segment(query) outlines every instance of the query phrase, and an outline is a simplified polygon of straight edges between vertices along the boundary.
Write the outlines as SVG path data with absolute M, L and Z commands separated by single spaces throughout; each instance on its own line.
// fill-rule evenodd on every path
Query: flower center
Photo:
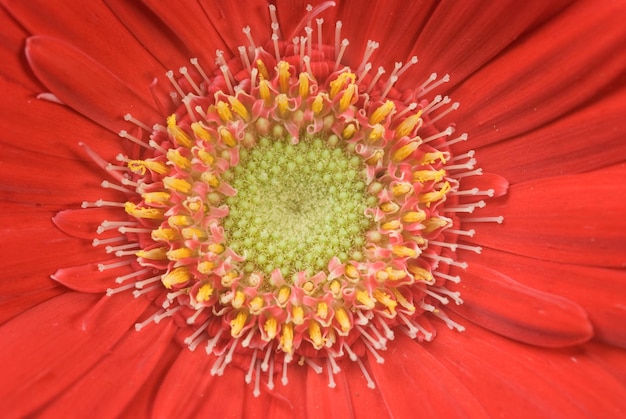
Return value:
M 295 359 L 319 369 L 314 359 L 326 358 L 330 380 L 337 368 L 333 359 L 346 356 L 358 363 L 366 378 L 370 377 L 359 358 L 368 350 L 377 360 L 398 327 L 415 339 L 431 340 L 435 332 L 422 315 L 429 312 L 452 328 L 464 330 L 437 307 L 441 304 L 462 303 L 458 293 L 446 289 L 446 281 L 459 282 L 458 276 L 449 275 L 449 266 L 467 267 L 453 255 L 458 248 L 480 252 L 480 248 L 455 243 L 458 236 L 474 234 L 459 227 L 458 213 L 471 213 L 485 202 L 461 201 L 466 196 L 493 195 L 493 191 L 460 190 L 460 179 L 481 173 L 474 166 L 473 152 L 453 157 L 448 146 L 468 138 L 465 134 L 450 140 L 454 127 L 439 132 L 432 123 L 456 108 L 438 111 L 450 101 L 439 96 L 429 102 L 421 97 L 447 79 L 431 77 L 417 91 L 405 96 L 393 88 L 399 77 L 416 59 L 397 66 L 387 81 L 380 80 L 384 70 L 372 75 L 367 60 L 378 44 L 369 42 L 362 65 L 356 71 L 339 63 L 347 42 L 330 47 L 296 38 L 293 43 L 279 41 L 276 31 L 269 46 L 274 56 L 253 45 L 240 48 L 241 62 L 226 63 L 218 52 L 219 69 L 211 79 L 193 58 L 195 73 L 182 68 L 180 81 L 167 74 L 183 104 L 167 118 L 166 126 L 156 124 L 148 141 L 123 132 L 119 134 L 144 148 L 138 157 L 119 156 L 125 167 L 107 168 L 122 184 L 102 183 L 129 195 L 125 203 L 99 201 L 82 205 L 123 207 L 131 220 L 102 222 L 99 233 L 115 229 L 126 236 L 98 239 L 93 243 L 129 242 L 106 248 L 122 261 L 98 266 L 102 270 L 136 265 L 137 272 L 115 278 L 121 286 L 107 290 L 109 296 L 133 289 L 135 297 L 156 294 L 157 311 L 136 326 L 137 330 L 169 316 L 179 316 L 190 330 L 184 342 L 193 351 L 201 344 L 218 358 L 211 372 L 220 375 L 239 352 L 249 359 L 247 380 L 257 371 L 256 395 L 260 370 L 268 372 L 268 385 L 273 381 L 274 362 L 281 363 L 284 383 L 288 364 Z M 127 115 L 127 119 L 143 130 L 149 126 Z M 502 220 L 477 217 L 473 222 Z
M 237 190 L 237 195 L 226 198 L 229 214 L 224 221 L 227 246 L 245 258 L 244 272 L 249 273 L 259 271 L 269 275 L 277 268 L 286 279 L 303 270 L 311 277 L 316 271 L 325 269 L 334 255 L 344 263 L 350 259 L 362 260 L 365 240 L 364 231 L 372 222 L 364 214 L 368 204 L 363 161 L 354 152 L 354 146 L 351 153 L 339 146 L 339 139 L 335 134 L 326 138 L 318 137 L 305 139 L 295 144 L 281 136 L 267 136 L 260 138 L 257 146 L 251 150 L 241 149 L 239 164 L 222 176 Z M 375 198 L 370 200 L 370 204 L 375 203 Z

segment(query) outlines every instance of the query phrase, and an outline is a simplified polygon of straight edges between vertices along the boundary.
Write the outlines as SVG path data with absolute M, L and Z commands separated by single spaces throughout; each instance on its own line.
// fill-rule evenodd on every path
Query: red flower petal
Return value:
M 67 291 L 61 287 L 55 287 L 53 288 L 34 289 L 20 294 L 0 297 L 0 325 L 17 316 L 37 305 L 57 296 Z M 38 280 L 43 277 L 38 276 Z
M 193 352 L 184 347 L 162 381 L 154 402 L 154 416 L 161 418 L 186 417 L 193 416 L 199 404 L 207 395 L 209 387 L 215 382 L 219 386 L 219 378 L 211 375 L 210 370 L 217 358 L 211 354 L 207 354 L 201 346 Z
M 241 4 L 234 2 L 227 2 L 211 0 L 200 0 L 200 4 L 204 12 L 214 28 L 225 48 L 234 56 L 239 56 L 238 46 L 243 45 L 249 45 L 246 37 L 242 31 L 243 27 L 249 26 L 251 30 L 251 35 L 256 42 L 266 42 L 271 34 L 268 4 L 266 0 L 246 1 L 246 13 L 241 14 Z
M 626 49 L 626 27 L 622 23 L 626 5 L 622 2 L 605 2 L 581 1 L 574 4 L 511 50 L 501 56 L 466 81 L 454 94 L 454 98 L 463 104 L 463 112 L 457 112 L 454 116 L 455 122 L 469 132 L 472 143 L 465 146 L 474 148 L 525 133 L 583 105 L 596 96 L 599 91 L 608 86 L 624 72 L 624 58 L 615 52 Z M 588 42 L 591 36 L 594 42 Z
M 208 389 L 208 393 L 204 399 L 200 401 L 200 405 L 197 413 L 197 417 L 206 417 L 237 418 L 242 417 L 243 406 L 241 402 L 244 398 L 244 392 L 250 389 L 245 387 L 244 376 L 244 372 L 236 368 L 231 368 L 222 376 L 216 378 Z M 228 389 L 228 401 L 225 402 L 225 396 L 224 389 Z
M 37 76 L 61 101 L 97 123 L 115 132 L 128 128 L 128 123 L 121 118 L 126 112 L 130 112 L 135 118 L 145 121 L 158 121 L 160 116 L 153 106 L 142 100 L 149 95 L 139 97 L 122 81 L 91 58 L 69 44 L 55 39 L 41 36 L 28 38 L 26 51 L 31 67 Z
M 129 32 L 131 32 L 144 48 L 154 56 L 167 69 L 176 69 L 183 63 L 187 62 L 190 57 L 194 56 L 198 52 L 189 51 L 182 41 L 177 38 L 176 34 L 166 29 L 160 19 L 151 12 L 148 7 L 140 2 L 129 2 L 125 0 L 105 0 L 104 2 L 118 19 L 122 22 Z M 152 74 L 152 77 L 162 76 L 162 73 Z
M 36 1 L 27 3 L 13 0 L 4 0 L 3 2 L 8 11 L 28 30 L 33 34 L 48 36 L 70 43 L 78 49 L 83 51 L 126 83 L 137 95 L 150 97 L 149 87 L 155 75 L 164 73 L 165 69 L 137 42 L 104 4 L 100 2 L 95 2 L 87 7 L 79 0 L 70 0 L 62 2 Z M 119 112 L 124 115 L 125 110 Z
M 306 404 L 307 417 L 320 418 L 328 418 L 332 417 L 345 418 L 353 418 L 354 416 L 352 409 L 351 400 L 346 374 L 342 372 L 335 374 L 332 378 L 335 384 L 334 388 L 329 387 L 330 373 L 325 365 L 328 361 L 324 359 L 314 361 L 323 367 L 323 371 L 320 375 L 309 369 L 307 372 L 306 389 L 307 393 Z M 333 400 L 333 403 L 328 403 L 329 400 Z
M 545 347 L 560 347 L 581 344 L 593 337 L 593 329 L 584 310 L 573 302 L 557 295 L 542 292 L 523 285 L 499 272 L 478 263 L 471 263 L 465 272 L 455 272 L 463 277 L 461 284 L 447 284 L 448 289 L 461 292 L 464 303 L 458 306 L 450 304 L 447 308 L 492 331 L 522 342 Z
M 368 382 L 356 362 L 344 360 L 340 365 L 342 369 L 348 378 L 352 403 L 355 418 L 364 419 L 370 418 L 381 419 L 389 418 L 391 417 L 378 387 L 373 389 L 366 386 Z
M 557 121 L 547 126 L 510 140 L 495 143 L 481 148 L 477 154 L 484 170 L 504 175 L 512 184 L 552 176 L 580 173 L 605 167 L 624 161 L 626 157 L 626 120 L 624 116 L 624 103 L 626 103 L 626 90 L 622 90 L 600 101 L 591 103 L 583 109 Z
M 443 1 L 436 5 L 424 28 L 413 46 L 412 53 L 417 55 L 424 65 L 415 69 L 420 75 L 417 79 L 424 80 L 433 72 L 438 72 L 440 76 L 447 73 L 453 76 L 451 80 L 452 85 L 460 82 L 477 70 L 499 53 L 529 28 L 541 22 L 563 8 L 567 1 L 527 1 L 521 9 L 514 0 L 493 2 L 485 2 L 481 0 L 459 2 L 455 1 Z M 414 79 L 401 80 L 401 84 L 408 88 L 410 83 L 414 83 Z M 410 7 L 412 9 L 429 8 L 428 3 L 426 6 Z M 380 39 L 387 39 L 387 34 Z
M 594 337 L 608 343 L 626 348 L 626 307 L 623 303 L 626 299 L 626 271 L 564 264 L 538 260 L 492 249 L 484 248 L 482 254 L 478 255 L 467 252 L 461 257 L 471 265 L 475 263 L 484 263 L 487 259 L 490 268 L 497 270 L 521 283 L 538 290 L 562 296 L 575 302 L 585 309 L 594 327 Z
M 112 298 L 106 297 L 98 303 L 98 297 L 88 294 L 66 293 L 41 304 L 17 317 L 0 327 L 2 342 L 0 346 L 0 357 L 12 360 L 5 367 L 0 385 L 0 399 L 11 400 L 11 410 L 3 412 L 12 416 L 23 416 L 35 410 L 64 390 L 104 356 L 130 327 L 135 321 L 138 315 L 145 310 L 150 301 L 145 298 L 134 299 L 131 293 L 122 294 Z
M 4 8 L 0 7 L 0 27 L 2 28 L 0 47 L 0 73 L 3 77 L 2 84 L 6 83 L 6 81 L 17 84 L 31 92 L 40 90 L 41 86 L 35 78 L 23 70 L 25 66 L 23 58 L 23 41 L 27 37 L 27 33 L 9 16 Z M 6 92 L 2 96 L 8 95 L 3 87 L 3 92 Z
M 114 351 L 102 358 L 100 362 L 92 368 L 67 390 L 54 400 L 52 404 L 46 406 L 45 414 L 50 417 L 87 417 L 96 412 L 102 417 L 116 417 L 122 412 L 127 404 L 131 402 L 168 346 L 176 328 L 171 320 L 167 319 L 158 325 L 152 325 L 140 331 L 130 330 L 126 335 L 116 346 Z
M 210 63 L 214 62 L 214 54 L 216 49 L 227 50 L 229 46 L 224 44 L 218 33 L 214 30 L 210 22 L 202 8 L 196 1 L 184 0 L 177 2 L 176 7 L 172 7 L 170 4 L 156 0 L 144 0 L 143 2 L 155 15 L 159 17 L 168 28 L 181 40 L 181 44 L 188 52 L 188 57 L 196 57 L 201 58 L 203 62 Z
M 459 380 L 422 345 L 414 341 L 399 332 L 385 354 L 385 364 L 378 364 L 373 357 L 368 356 L 369 365 L 387 407 L 392 417 L 470 417 L 475 418 L 487 416 L 482 406 Z
M 480 211 L 480 216 L 504 216 L 504 224 L 482 223 L 472 241 L 486 246 L 535 258 L 582 265 L 616 267 L 626 266 L 626 218 L 623 211 L 626 206 L 626 164 L 589 173 L 536 180 L 511 186 L 508 195 L 490 204 Z
M 447 367 L 476 397 L 492 417 L 501 417 L 516 413 L 525 417 L 612 417 L 624 409 L 625 391 L 623 386 L 595 364 L 578 349 L 554 351 L 519 344 L 470 324 L 466 324 L 467 330 L 461 333 L 438 327 L 438 337 L 431 343 L 429 351 Z

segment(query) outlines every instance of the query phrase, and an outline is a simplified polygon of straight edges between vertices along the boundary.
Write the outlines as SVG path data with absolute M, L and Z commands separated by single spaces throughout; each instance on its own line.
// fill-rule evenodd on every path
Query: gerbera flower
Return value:
M 3 413 L 10 416 L 190 416 L 206 413 L 221 417 L 411 417 L 417 414 L 445 416 L 616 416 L 626 409 L 625 307 L 626 228 L 624 110 L 624 5 L 614 2 L 535 2 L 519 4 L 378 2 L 366 8 L 359 2 L 296 4 L 253 2 L 245 6 L 186 1 L 173 7 L 158 2 L 28 3 L 4 0 L 2 58 L 2 218 L 4 262 L 0 335 L 2 359 L 7 360 L 0 387 Z

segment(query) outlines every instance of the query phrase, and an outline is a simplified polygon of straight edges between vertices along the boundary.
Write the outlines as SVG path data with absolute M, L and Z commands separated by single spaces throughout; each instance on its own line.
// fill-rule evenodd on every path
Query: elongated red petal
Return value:
M 164 378 L 156 396 L 153 413 L 155 418 L 187 417 L 193 416 L 202 400 L 207 397 L 208 389 L 214 383 L 219 386 L 219 378 L 211 375 L 210 370 L 217 358 L 211 354 L 207 354 L 202 347 L 192 351 L 184 348 L 180 353 Z
M 79 0 L 69 0 L 62 3 L 36 0 L 28 3 L 12 0 L 3 0 L 3 4 L 18 21 L 33 34 L 49 36 L 70 43 L 90 56 L 118 77 L 124 80 L 125 84 L 138 95 L 150 97 L 149 87 L 156 74 L 161 75 L 165 70 L 125 28 L 103 3 L 95 2 L 88 7 L 84 7 L 84 3 Z
M 413 341 L 400 332 L 389 345 L 384 364 L 377 363 L 374 357 L 368 356 L 369 366 L 372 371 L 385 403 L 392 417 L 470 417 L 474 418 L 487 417 L 482 406 L 459 380 L 421 344 Z
M 499 272 L 478 263 L 471 263 L 466 271 L 453 270 L 454 274 L 462 275 L 463 280 L 460 285 L 450 284 L 446 287 L 452 290 L 461 292 L 464 303 L 459 306 L 450 304 L 447 308 L 492 331 L 525 343 L 548 347 L 559 347 L 575 345 L 588 341 L 593 335 L 593 330 L 586 313 L 581 307 L 561 296 L 539 291 L 519 283 Z
M 340 372 L 330 377 L 330 372 L 326 366 L 327 360 L 322 359 L 316 362 L 320 363 L 323 369 L 323 373 L 317 374 L 311 370 L 307 371 L 307 377 L 306 384 L 307 396 L 306 405 L 307 417 L 332 417 L 353 418 L 354 415 L 351 404 L 351 398 L 345 372 Z M 331 405 L 327 400 L 335 400 Z M 332 389 L 329 385 L 333 385 Z
M 127 404 L 132 402 L 133 398 L 148 377 L 152 369 L 159 361 L 170 342 L 176 328 L 172 320 L 167 319 L 158 325 L 151 325 L 138 332 L 134 330 L 129 331 L 126 335 L 115 347 L 114 351 L 105 357 L 59 397 L 55 398 L 53 403 L 45 407 L 45 414 L 54 417 L 80 416 L 86 417 L 95 412 L 104 417 L 115 417 L 121 413 Z
M 154 107 L 144 100 L 145 96 L 140 97 L 129 88 L 127 84 L 113 74 L 107 69 L 79 50 L 67 43 L 56 39 L 42 36 L 28 38 L 26 53 L 31 67 L 39 79 L 64 103 L 95 122 L 115 132 L 128 128 L 128 124 L 122 118 L 125 113 L 130 112 L 134 117 L 144 121 L 158 121 L 161 117 L 156 111 Z
M 535 259 L 496 250 L 484 248 L 480 256 L 467 251 L 461 257 L 471 265 L 489 260 L 489 267 L 503 273 L 519 282 L 532 288 L 562 296 L 572 300 L 585 309 L 594 328 L 594 337 L 608 343 L 626 348 L 626 307 L 622 304 L 626 298 L 626 271 L 622 270 L 591 267 L 557 263 Z
M 460 82 L 487 63 L 529 28 L 539 23 L 564 7 L 567 1 L 546 2 L 535 0 L 526 2 L 524 8 L 519 8 L 517 3 L 513 0 L 486 3 L 479 0 L 461 1 L 443 1 L 436 4 L 417 41 L 412 44 L 412 53 L 417 54 L 424 65 L 416 68 L 414 72 L 420 74 L 419 80 L 424 80 L 434 71 L 441 76 L 447 73 L 452 74 L 451 86 Z M 400 80 L 405 87 L 409 87 L 414 80 Z M 428 8 L 430 4 L 422 6 Z
M 106 297 L 98 303 L 98 296 L 78 293 L 65 293 L 41 304 L 17 317 L 0 327 L 1 342 L 0 351 L 1 358 L 13 360 L 3 371 L 3 378 L 0 382 L 0 399 L 11 400 L 11 404 L 4 411 L 11 416 L 23 416 L 33 412 L 65 389 L 102 358 L 131 326 L 151 301 L 144 298 L 135 299 L 130 292 L 113 297 Z
M 493 223 L 482 223 L 471 241 L 489 247 L 540 259 L 590 266 L 626 267 L 626 219 L 623 215 L 626 207 L 626 185 L 623 181 L 626 175 L 626 164 L 601 170 L 583 174 L 563 176 L 527 182 L 511 186 L 508 195 L 492 203 L 480 211 L 480 216 L 504 216 L 504 223 L 500 225 Z
M 624 387 L 576 348 L 557 351 L 518 344 L 466 322 L 467 331 L 461 333 L 451 331 L 444 327 L 438 328 L 438 336 L 430 345 L 429 351 L 472 392 L 492 418 L 515 414 L 536 417 L 611 417 L 624 408 Z
M 504 175 L 512 184 L 552 176 L 580 173 L 602 168 L 624 161 L 626 154 L 626 121 L 623 116 L 626 99 L 626 88 L 597 102 L 592 102 L 582 109 L 547 126 L 510 140 L 494 143 L 480 149 L 477 154 L 483 169 Z
M 466 147 L 475 147 L 492 143 L 528 132 L 584 105 L 595 97 L 600 90 L 607 88 L 624 73 L 624 58 L 615 52 L 626 48 L 626 27 L 621 23 L 626 5 L 621 2 L 596 2 L 587 0 L 577 2 L 504 54 L 476 73 L 454 92 L 454 99 L 462 103 L 464 112 L 456 112 L 454 119 L 457 124 L 466 128 L 473 140 Z M 590 34 L 594 34 L 594 43 L 588 43 Z

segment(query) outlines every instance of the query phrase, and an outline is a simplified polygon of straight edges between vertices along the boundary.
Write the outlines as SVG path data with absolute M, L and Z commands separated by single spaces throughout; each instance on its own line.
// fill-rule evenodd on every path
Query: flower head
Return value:
M 32 34 L 25 44 L 29 67 L 50 92 L 22 101 L 43 89 L 13 60 L 7 70 L 9 96 L 2 108 L 37 122 L 10 126 L 4 163 L 14 174 L 6 195 L 6 232 L 25 221 L 39 241 L 19 239 L 5 251 L 19 255 L 9 271 L 28 278 L 18 285 L 13 277 L 6 280 L 7 308 L 1 334 L 12 339 L 1 349 L 20 363 L 10 369 L 1 393 L 18 401 L 12 414 L 59 413 L 101 405 L 108 414 L 189 415 L 222 408 L 222 413 L 312 415 L 329 414 L 331 396 L 333 415 L 407 415 L 417 407 L 437 413 L 497 415 L 529 408 L 542 415 L 616 414 L 624 392 L 618 360 L 624 343 L 619 302 L 624 278 L 623 196 L 615 193 L 623 174 L 622 63 L 611 53 L 626 40 L 609 3 L 590 12 L 584 2 L 564 6 L 531 4 L 506 25 L 503 19 L 511 14 L 503 5 L 489 5 L 485 14 L 463 21 L 476 4 L 423 6 L 377 3 L 371 13 L 360 12 L 357 4 L 324 2 L 295 11 L 281 3 L 253 5 L 258 17 L 248 17 L 226 5 L 188 2 L 172 10 L 152 1 L 140 6 L 107 1 L 77 16 L 49 4 L 50 12 L 77 25 L 45 26 L 44 14 L 7 1 L 6 11 Z M 561 49 L 579 37 L 578 28 L 563 34 L 554 28 L 579 24 L 582 17 L 599 42 L 564 70 L 559 65 L 573 55 Z M 117 43 L 105 42 L 89 25 L 96 17 L 103 20 Z M 587 124 L 575 133 L 576 121 L 589 120 L 598 112 L 617 129 Z M 603 77 L 583 77 L 591 59 L 602 58 Z M 23 242 L 34 248 L 40 266 L 26 269 Z M 578 383 L 592 379 L 607 397 L 601 402 Z M 359 15 L 371 23 L 371 42 L 356 30 Z M 244 404 L 219 401 L 234 388 Z M 23 34 L 13 20 L 2 15 L 16 40 Z M 412 23 L 409 32 L 384 30 L 390 24 Z M 564 87 L 578 74 L 581 81 L 576 89 Z M 538 64 L 560 51 L 549 68 Z M 560 390 L 550 401 L 544 397 L 547 388 Z M 592 132 L 600 138 L 598 145 L 585 141 Z M 493 395 L 494 388 L 506 395 L 507 403 Z M 29 138 L 28 147 L 16 143 L 14 138 Z M 454 35 L 464 26 L 471 38 Z

